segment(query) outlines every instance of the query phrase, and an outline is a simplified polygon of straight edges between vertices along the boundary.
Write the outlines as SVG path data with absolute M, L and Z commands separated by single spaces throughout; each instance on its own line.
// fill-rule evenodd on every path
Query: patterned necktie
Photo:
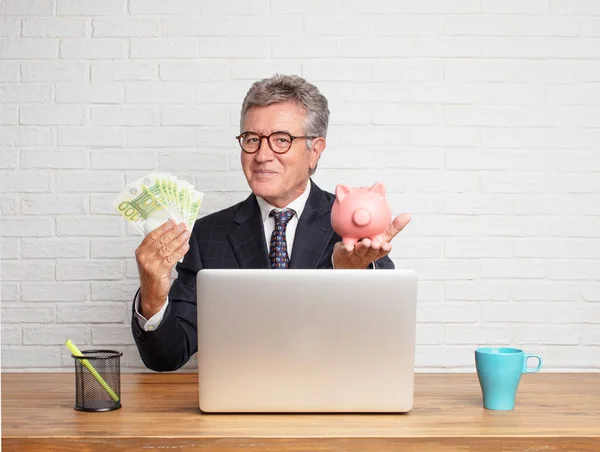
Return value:
M 283 268 L 281 269 L 288 268 L 289 260 L 287 249 L 286 234 L 286 228 L 288 223 L 296 212 L 292 209 L 285 209 L 281 211 L 272 210 L 269 215 L 275 217 L 275 228 L 271 236 L 270 249 L 269 255 L 271 263 L 271 267 L 276 269 Z

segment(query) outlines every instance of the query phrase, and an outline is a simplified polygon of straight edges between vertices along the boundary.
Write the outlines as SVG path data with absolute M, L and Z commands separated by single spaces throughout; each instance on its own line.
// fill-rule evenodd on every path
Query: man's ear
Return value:
M 316 167 L 322 153 L 326 147 L 326 139 L 322 137 L 312 138 L 312 141 L 310 150 L 311 156 L 310 163 L 310 167 L 313 171 Z

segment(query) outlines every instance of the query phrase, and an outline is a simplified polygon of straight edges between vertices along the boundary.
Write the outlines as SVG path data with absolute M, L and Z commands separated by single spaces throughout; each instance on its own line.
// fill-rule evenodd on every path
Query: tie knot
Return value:
M 292 209 L 284 209 L 278 212 L 274 209 L 270 211 L 270 216 L 273 216 L 275 219 L 275 224 L 279 226 L 280 225 L 285 227 L 290 220 L 296 212 Z

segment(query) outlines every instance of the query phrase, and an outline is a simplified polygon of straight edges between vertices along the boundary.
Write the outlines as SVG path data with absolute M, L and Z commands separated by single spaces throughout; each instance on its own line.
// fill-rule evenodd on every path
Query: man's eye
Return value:
M 251 144 L 255 144 L 258 140 L 258 139 L 254 137 L 250 137 L 245 140 L 245 142 Z
M 286 144 L 289 143 L 289 140 L 285 138 L 277 138 L 277 142 L 282 144 Z

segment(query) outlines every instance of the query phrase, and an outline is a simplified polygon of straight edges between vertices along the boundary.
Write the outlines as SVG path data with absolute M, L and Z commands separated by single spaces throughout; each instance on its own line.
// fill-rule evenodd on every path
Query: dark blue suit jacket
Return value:
M 142 360 L 148 368 L 158 371 L 176 370 L 185 364 L 197 350 L 196 276 L 198 271 L 207 268 L 271 268 L 260 210 L 255 195 L 250 195 L 247 199 L 233 206 L 197 220 L 194 226 L 190 240 L 190 248 L 183 260 L 176 268 L 178 275 L 169 292 L 169 303 L 162 322 L 155 331 L 147 332 L 140 327 L 136 318 L 132 316 L 132 332 Z M 318 269 L 332 269 L 331 257 L 335 243 L 341 241 L 340 236 L 332 230 L 330 215 L 335 196 L 318 188 L 311 179 L 311 190 L 297 227 L 289 268 Z M 386 256 L 375 263 L 376 268 L 394 269 L 394 263 Z

